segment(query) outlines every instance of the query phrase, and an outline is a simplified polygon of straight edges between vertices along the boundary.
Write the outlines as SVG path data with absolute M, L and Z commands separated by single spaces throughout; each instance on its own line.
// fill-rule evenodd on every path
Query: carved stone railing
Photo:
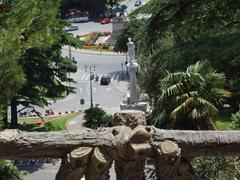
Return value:
M 50 132 L 46 133 L 40 132 L 24 132 L 17 130 L 6 130 L 0 133 L 0 159 L 35 159 L 44 158 L 62 158 L 62 163 L 56 176 L 56 180 L 78 180 L 84 175 L 87 180 L 105 180 L 109 179 L 109 170 L 114 160 L 116 175 L 118 180 L 145 180 L 144 169 L 145 159 L 149 156 L 153 158 L 156 170 L 156 174 L 159 180 L 176 179 L 197 179 L 191 171 L 190 165 L 186 159 L 199 156 L 224 155 L 240 155 L 240 131 L 191 131 L 169 130 L 164 130 L 142 125 L 132 124 L 130 126 L 118 126 L 110 128 L 101 128 L 97 130 L 85 129 L 81 131 L 69 132 Z

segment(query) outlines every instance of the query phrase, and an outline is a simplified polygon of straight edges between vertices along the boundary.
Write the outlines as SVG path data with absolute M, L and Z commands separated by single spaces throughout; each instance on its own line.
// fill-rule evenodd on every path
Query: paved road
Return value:
M 69 32 L 71 33 L 75 36 L 79 35 L 83 35 L 91 32 L 104 32 L 109 31 L 107 32 L 112 32 L 112 25 L 111 23 L 102 25 L 101 23 L 92 21 L 90 21 L 86 23 L 71 23 L 74 25 L 78 26 L 78 29 L 80 30 L 74 31 Z
M 76 52 L 72 52 L 72 56 L 74 57 L 77 62 L 78 72 L 70 75 L 78 83 L 73 85 L 76 89 L 76 94 L 71 94 L 64 99 L 58 101 L 49 106 L 54 110 L 58 112 L 72 111 L 77 111 L 82 109 L 86 109 L 90 107 L 90 74 L 89 67 L 92 66 L 92 72 L 95 76 L 98 75 L 100 80 L 103 75 L 111 75 L 111 83 L 106 86 L 100 85 L 100 81 L 95 82 L 95 80 L 92 81 L 92 88 L 93 104 L 99 104 L 104 109 L 109 109 L 110 113 L 112 109 L 119 109 L 120 100 L 121 101 L 125 95 L 125 93 L 120 92 L 117 87 L 122 83 L 122 74 L 126 80 L 126 68 L 124 64 L 123 68 L 123 72 L 121 63 L 125 63 L 125 56 L 113 55 L 107 55 L 85 54 L 80 53 Z M 86 103 L 82 106 L 84 107 L 80 106 L 80 99 L 84 99 Z M 63 49 L 63 56 L 67 56 L 68 53 L 66 49 Z
M 127 11 L 126 9 L 127 13 L 127 14 L 131 13 L 131 12 L 141 6 L 136 6 L 134 5 L 137 0 L 127 0 L 125 1 L 121 4 L 125 4 L 127 7 Z M 143 5 L 150 1 L 151 0 L 141 0 L 142 4 Z

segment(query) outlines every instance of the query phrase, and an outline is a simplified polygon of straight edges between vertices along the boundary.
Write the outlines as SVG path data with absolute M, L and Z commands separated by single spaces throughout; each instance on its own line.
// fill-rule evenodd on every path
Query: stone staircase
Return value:
M 103 43 L 106 44 L 113 46 L 116 44 L 117 38 L 120 32 L 112 32 L 112 33 L 108 39 Z

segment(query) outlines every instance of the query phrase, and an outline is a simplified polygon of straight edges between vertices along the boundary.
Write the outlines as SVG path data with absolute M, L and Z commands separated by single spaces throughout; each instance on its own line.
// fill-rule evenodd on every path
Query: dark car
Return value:
M 111 81 L 111 77 L 109 76 L 102 76 L 101 80 L 100 81 L 100 85 L 108 85 Z
M 134 5 L 135 6 L 140 6 L 142 4 L 141 0 L 137 0 Z
M 68 27 L 65 27 L 65 31 L 74 31 L 78 30 L 78 26 L 72 26 Z
M 107 24 L 111 22 L 111 19 L 107 17 L 106 17 L 101 20 L 101 24 Z

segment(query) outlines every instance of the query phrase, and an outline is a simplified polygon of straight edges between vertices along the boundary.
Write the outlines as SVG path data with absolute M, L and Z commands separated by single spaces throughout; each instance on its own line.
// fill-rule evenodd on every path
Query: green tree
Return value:
M 157 127 L 173 129 L 210 129 L 212 125 L 211 121 L 214 116 L 218 113 L 218 107 L 221 103 L 223 96 L 224 89 L 223 89 L 225 78 L 224 74 L 218 73 L 213 69 L 211 67 L 207 61 L 202 61 L 190 66 L 187 68 L 186 72 L 180 72 L 171 73 L 167 72 L 165 77 L 158 84 L 159 88 L 158 91 L 160 93 L 156 96 L 154 108 L 152 115 L 154 122 Z
M 184 70 L 188 66 L 195 63 L 200 60 L 204 59 L 208 59 L 213 67 L 219 71 L 225 73 L 227 81 L 225 85 L 232 93 L 232 97 L 228 101 L 237 111 L 239 104 L 239 63 L 240 46 L 239 48 L 240 33 L 239 23 L 240 11 L 239 13 L 240 3 L 233 0 L 215 0 L 211 1 L 185 0 L 178 0 L 174 1 L 168 0 L 151 0 L 131 14 L 130 23 L 144 16 L 148 17 L 147 21 L 143 19 L 141 21 L 145 23 L 138 32 L 131 31 L 137 48 L 137 56 L 143 72 L 142 79 L 142 88 L 150 94 L 157 94 L 155 83 L 160 80 L 162 69 L 167 69 L 171 71 Z M 129 26 L 125 26 L 124 32 L 122 35 L 123 38 L 131 28 Z
M 31 104 L 43 106 L 47 104 L 47 99 L 55 99 L 63 96 L 73 91 L 73 88 L 68 85 L 62 84 L 74 81 L 66 75 L 71 72 L 76 72 L 76 67 L 71 59 L 61 58 L 61 47 L 64 45 L 70 44 L 74 46 L 81 46 L 81 44 L 69 34 L 68 34 L 63 30 L 66 23 L 59 19 L 58 10 L 61 1 L 47 1 L 49 2 L 30 0 L 22 1 L 11 1 L 7 10 L 3 12 L 0 16 L 1 21 L 0 26 L 2 30 L 3 38 L 0 43 L 3 47 L 1 52 L 1 64 L 5 65 L 2 73 L 6 73 L 1 78 L 0 86 L 5 91 L 1 91 L 1 97 L 6 99 L 1 100 L 2 108 L 6 107 L 10 97 L 11 99 L 12 119 L 11 126 L 16 129 L 17 125 L 17 105 L 21 104 L 27 107 Z

